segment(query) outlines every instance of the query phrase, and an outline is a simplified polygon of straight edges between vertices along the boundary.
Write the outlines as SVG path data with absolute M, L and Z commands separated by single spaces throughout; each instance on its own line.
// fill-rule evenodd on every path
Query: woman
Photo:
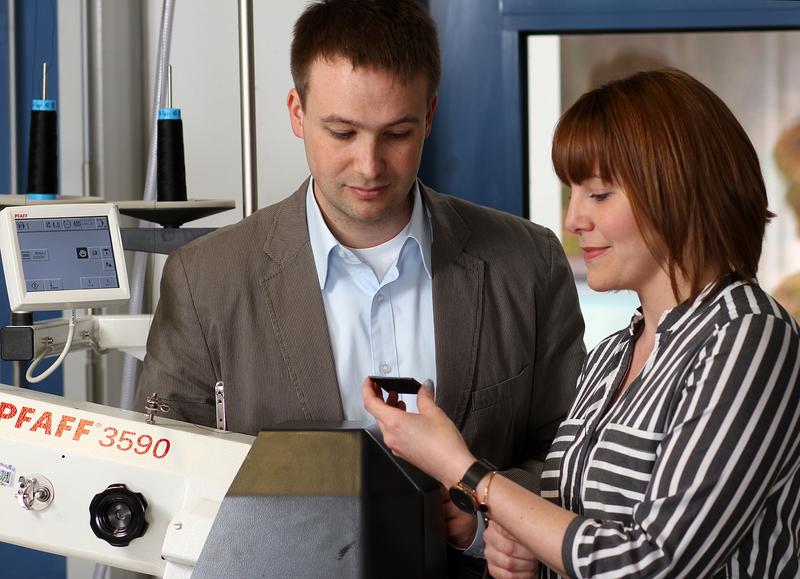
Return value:
M 482 506 L 491 522 L 486 533 L 488 567 L 494 577 L 529 577 L 534 557 L 543 563 L 541 576 L 606 577 L 799 577 L 800 521 L 800 341 L 797 323 L 756 284 L 756 273 L 765 226 L 771 216 L 756 153 L 735 117 L 714 92 L 677 69 L 639 73 L 584 94 L 562 117 L 554 135 L 553 162 L 560 179 L 572 189 L 565 227 L 579 236 L 590 287 L 597 291 L 636 290 L 641 304 L 628 327 L 602 341 L 587 357 L 579 379 L 575 402 L 554 440 L 543 470 L 541 498 L 477 463 L 454 427 L 424 388 L 418 395 L 419 414 L 407 414 L 384 403 L 368 379 L 364 384 L 365 406 L 376 418 L 391 450 Z

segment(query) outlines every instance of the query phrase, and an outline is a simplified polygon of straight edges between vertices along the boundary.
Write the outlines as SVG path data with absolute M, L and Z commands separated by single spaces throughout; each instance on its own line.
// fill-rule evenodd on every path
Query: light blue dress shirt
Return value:
M 375 420 L 364 408 L 360 386 L 367 375 L 408 376 L 416 378 L 420 383 L 429 378 L 436 386 L 436 365 L 433 315 L 431 253 L 432 233 L 430 215 L 422 202 L 418 183 L 413 187 L 414 204 L 409 224 L 404 231 L 405 239 L 395 262 L 380 281 L 369 265 L 365 263 L 352 251 L 338 242 L 326 224 L 313 194 L 313 179 L 310 179 L 306 201 L 307 225 L 326 315 L 345 420 Z M 485 529 L 482 517 L 477 517 L 478 526 L 476 534 L 464 553 L 474 557 L 482 557 L 484 548 L 483 533 Z M 400 395 L 408 412 L 417 412 L 416 395 Z
M 432 294 L 431 246 L 432 234 L 429 214 L 422 202 L 418 184 L 413 187 L 414 204 L 410 221 L 397 259 L 380 281 L 373 270 L 352 251 L 338 242 L 326 224 L 313 195 L 313 178 L 309 184 L 306 202 L 308 230 L 325 309 L 345 420 L 374 420 L 364 408 L 360 386 L 367 375 L 410 376 L 421 382 L 430 378 L 436 385 L 436 368 Z M 408 411 L 417 412 L 416 395 L 402 395 Z

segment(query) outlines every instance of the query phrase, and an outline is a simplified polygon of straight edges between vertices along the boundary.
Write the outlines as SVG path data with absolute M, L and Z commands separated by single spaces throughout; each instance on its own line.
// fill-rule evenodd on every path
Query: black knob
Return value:
M 126 546 L 133 540 L 144 535 L 148 526 L 145 514 L 147 507 L 147 502 L 141 493 L 131 491 L 125 484 L 117 483 L 109 486 L 103 491 L 94 496 L 89 506 L 90 520 L 90 526 L 97 537 L 106 541 L 113 546 L 121 547 Z

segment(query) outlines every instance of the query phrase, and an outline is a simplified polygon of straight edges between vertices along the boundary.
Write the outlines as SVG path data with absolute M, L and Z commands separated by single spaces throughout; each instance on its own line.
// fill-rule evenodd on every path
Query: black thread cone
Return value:
M 32 194 L 57 194 L 57 115 L 56 111 L 33 110 L 31 115 L 28 166 L 27 193 Z
M 182 124 L 182 120 L 159 120 L 157 132 L 157 201 L 187 201 Z

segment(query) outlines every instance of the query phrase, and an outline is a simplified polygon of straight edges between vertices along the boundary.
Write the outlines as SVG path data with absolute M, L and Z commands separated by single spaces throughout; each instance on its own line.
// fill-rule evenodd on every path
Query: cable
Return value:
M 76 321 L 76 310 L 71 310 L 71 314 L 69 322 L 68 332 L 63 350 L 59 356 L 49 368 L 38 375 L 34 377 L 33 372 L 38 365 L 51 351 L 51 346 L 46 346 L 38 353 L 29 366 L 25 376 L 27 381 L 31 383 L 37 383 L 45 379 L 60 366 L 70 349 L 74 333 Z

